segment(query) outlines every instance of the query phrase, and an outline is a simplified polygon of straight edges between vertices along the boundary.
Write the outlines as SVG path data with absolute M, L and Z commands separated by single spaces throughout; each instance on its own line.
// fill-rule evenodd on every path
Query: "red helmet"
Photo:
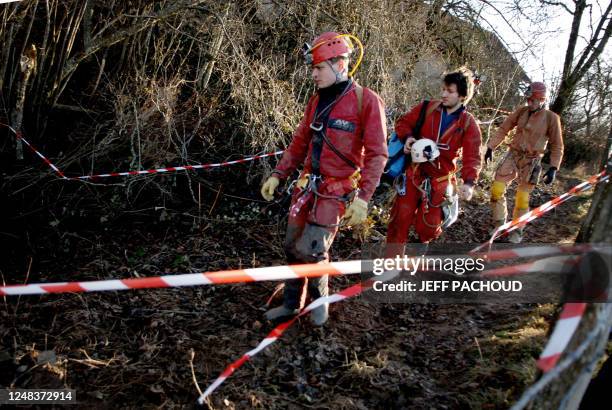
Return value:
M 306 43 L 303 49 L 307 65 L 308 64 L 315 65 L 332 58 L 351 53 L 353 49 L 352 43 L 347 37 L 335 32 L 326 32 L 316 37 L 312 46 Z
M 541 82 L 532 82 L 528 87 L 526 91 L 525 96 L 528 98 L 533 98 L 543 100 L 546 98 L 546 92 L 547 92 L 545 84 Z

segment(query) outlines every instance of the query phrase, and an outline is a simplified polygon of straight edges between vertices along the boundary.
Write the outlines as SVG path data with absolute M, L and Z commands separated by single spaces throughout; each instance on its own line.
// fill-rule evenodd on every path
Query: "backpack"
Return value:
M 393 179 L 400 175 L 405 171 L 408 160 L 407 155 L 403 153 L 404 143 L 398 136 L 395 131 L 391 135 L 388 144 L 388 158 L 383 175 L 390 179 Z M 429 100 L 424 100 L 416 123 L 414 128 L 412 137 L 418 139 L 420 136 L 420 132 L 424 122 L 428 104 L 429 104 Z

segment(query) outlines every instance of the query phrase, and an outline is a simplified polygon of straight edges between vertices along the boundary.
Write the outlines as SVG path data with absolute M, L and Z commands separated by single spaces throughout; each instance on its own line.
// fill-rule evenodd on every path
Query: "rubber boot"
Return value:
M 285 317 L 297 315 L 299 313 L 299 309 L 292 309 L 288 308 L 283 305 L 269 310 L 265 313 L 266 319 L 272 321 Z
M 529 212 L 529 202 L 530 190 L 529 186 L 521 185 L 517 189 L 515 200 L 515 206 L 513 212 L 513 219 L 515 220 L 519 218 Z M 513 231 L 509 234 L 509 242 L 516 244 L 521 243 L 523 239 L 524 228 L 520 228 Z
M 313 324 L 317 326 L 322 326 L 328 319 L 329 315 L 328 311 L 329 309 L 329 305 L 330 304 L 326 303 L 321 306 L 315 309 L 311 312 L 311 320 Z
M 492 227 L 490 234 L 492 235 L 497 228 L 502 225 L 506 222 L 508 212 L 507 209 L 506 195 L 505 194 L 506 187 L 505 183 L 498 181 L 494 181 L 492 186 L 491 193 L 490 207 L 491 209 L 491 221 Z

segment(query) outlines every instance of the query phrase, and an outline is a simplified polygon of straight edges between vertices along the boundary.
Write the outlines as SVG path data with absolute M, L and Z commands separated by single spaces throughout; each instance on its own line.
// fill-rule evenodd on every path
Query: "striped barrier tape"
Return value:
M 512 114 L 512 111 L 509 111 L 494 107 L 477 107 L 474 109 L 479 110 L 483 110 L 500 112 L 500 113 L 508 115 Z
M 477 122 L 477 124 L 482 125 L 488 125 L 494 123 L 495 120 L 493 119 L 491 120 L 484 121 L 476 120 Z
M 39 157 L 63 179 L 68 180 L 90 180 L 111 177 L 115 177 L 141 175 L 149 175 L 153 174 L 203 169 L 227 166 L 246 162 L 273 156 L 280 155 L 285 151 L 281 150 L 269 153 L 256 155 L 247 157 L 237 160 L 215 163 L 166 167 L 146 170 L 115 172 L 103 174 L 89 175 L 74 177 L 66 177 L 62 171 L 48 159 L 22 136 L 22 134 L 7 124 L 0 123 L 0 126 L 4 126 L 13 132 L 18 140 L 22 141 Z
M 268 346 L 276 341 L 281 337 L 285 330 L 291 326 L 298 318 L 305 315 L 325 303 L 335 303 L 357 295 L 368 289 L 372 286 L 372 279 L 350 287 L 340 292 L 330 296 L 319 298 L 306 307 L 295 317 L 277 326 L 252 350 L 244 354 L 238 359 L 230 364 L 213 382 L 198 399 L 198 404 L 203 405 L 205 399 L 211 394 L 228 378 L 245 363 Z M 560 256 L 562 257 L 549 258 L 531 263 L 521 265 L 512 271 L 512 274 L 525 273 L 532 272 L 545 266 L 547 272 L 562 272 L 565 264 L 570 257 L 568 256 Z M 398 271 L 390 271 L 388 276 L 383 275 L 376 279 L 384 282 L 398 276 Z M 541 254 L 547 250 L 541 248 L 540 252 L 529 252 L 523 249 L 522 253 L 530 256 L 534 254 Z M 554 252 L 559 251 L 554 247 L 545 247 L 550 251 Z M 490 270 L 490 276 L 494 276 L 496 270 Z M 564 263 L 557 263 L 551 266 L 550 263 L 559 261 Z
M 536 273 L 540 272 L 553 273 L 562 273 L 567 272 L 568 265 L 579 261 L 581 257 L 564 255 L 565 256 L 558 256 L 545 258 L 532 262 L 487 270 L 480 273 L 484 277 L 490 277 L 509 276 L 528 273 Z
M 581 320 L 587 303 L 565 303 L 553 330 L 536 364 L 542 372 L 547 373 L 555 367 L 574 334 Z M 503 276 L 544 271 L 549 272 L 564 272 L 569 263 L 575 263 L 579 261 L 579 257 L 572 257 L 567 255 L 542 259 L 531 263 L 499 268 L 483 272 L 483 276 Z M 493 260 L 491 256 L 504 258 L 540 256 L 545 253 L 552 254 L 556 248 L 561 252 L 566 253 L 572 250 L 576 250 L 584 252 L 594 250 L 610 253 L 610 249 L 586 244 L 582 244 L 570 247 L 551 247 L 547 246 L 540 249 L 536 247 L 520 248 L 512 250 L 498 251 L 490 254 L 489 259 Z
M 521 410 L 527 407 L 532 400 L 553 380 L 560 376 L 566 369 L 582 357 L 593 341 L 598 337 L 601 332 L 608 332 L 612 323 L 609 319 L 612 314 L 612 304 L 607 304 L 593 329 L 587 334 L 583 342 L 572 352 L 550 371 L 544 374 L 539 380 L 523 393 L 522 397 L 511 407 L 511 410 Z M 581 306 L 569 307 L 569 309 L 581 310 Z M 581 315 L 585 311 L 582 309 Z M 602 344 L 602 347 L 606 346 Z
M 197 403 L 202 406 L 206 398 L 211 394 L 228 378 L 245 363 L 268 346 L 277 341 L 290 326 L 299 318 L 307 314 L 313 310 L 327 303 L 332 304 L 358 295 L 371 288 L 374 280 L 370 279 L 349 287 L 337 293 L 327 296 L 321 297 L 312 302 L 301 311 L 298 315 L 287 321 L 282 323 L 274 328 L 255 348 L 244 354 L 238 359 L 229 365 L 202 394 L 197 400 Z M 398 271 L 390 271 L 376 278 L 376 281 L 384 282 L 396 277 L 399 273 Z
M 523 215 L 498 227 L 487 242 L 473 249 L 470 253 L 476 253 L 488 246 L 491 246 L 494 240 L 524 226 L 534 220 L 575 196 L 589 189 L 593 186 L 601 182 L 607 181 L 609 177 L 604 170 L 598 174 L 592 176 L 587 180 L 577 185 L 561 195 L 545 203 Z
M 264 281 L 284 280 L 301 278 L 318 277 L 325 275 L 347 275 L 363 273 L 362 260 L 352 261 L 334 262 L 323 264 L 303 264 L 221 271 L 168 275 L 153 277 L 71 282 L 43 283 L 0 286 L 0 296 L 32 295 L 40 294 L 78 292 L 111 291 L 133 289 L 181 287 L 203 285 L 210 285 Z
M 569 343 L 579 324 L 586 308 L 586 303 L 566 303 L 555 325 L 555 327 L 549 339 L 536 364 L 538 368 L 544 372 L 548 372 L 555 367 L 565 349 Z
M 608 305 L 607 309 L 600 311 L 595 329 L 600 328 L 593 335 L 589 334 L 585 339 L 587 345 L 593 345 L 594 351 L 591 359 L 587 361 L 577 375 L 573 384 L 566 392 L 559 405 L 559 408 L 566 409 L 574 409 L 579 408 L 579 403 L 582 404 L 582 400 L 586 394 L 586 392 L 598 366 L 598 362 L 604 357 L 606 346 L 610 336 L 608 331 L 612 330 L 612 311 Z M 571 355 L 578 359 L 583 355 L 576 355 L 576 349 Z M 603 333 L 604 338 L 598 334 L 599 332 Z
M 63 179 L 68 179 L 59 168 L 55 165 L 31 144 L 24 138 L 21 132 L 16 130 L 8 124 L 0 123 L 0 126 L 4 126 L 8 128 L 11 132 L 15 134 L 16 139 L 26 144 L 31 151 L 36 155 L 55 172 Z
M 0 295 L 24 295 L 67 292 L 78 292 L 120 290 L 139 288 L 152 288 L 190 286 L 215 283 L 229 283 L 246 282 L 258 280 L 276 280 L 292 278 L 290 276 L 285 278 L 263 275 L 270 279 L 259 279 L 233 271 L 211 272 L 197 274 L 171 275 L 159 277 L 100 281 L 18 285 L 0 287 Z M 523 226 L 579 193 L 591 188 L 591 186 L 609 179 L 603 171 L 558 197 L 546 203 L 515 220 L 507 223 L 498 228 L 489 241 L 471 252 L 476 252 L 488 244 L 489 246 L 498 237 Z M 567 325 L 560 319 L 557 325 L 562 331 L 553 333 L 538 363 L 543 372 L 553 368 L 559 357 L 569 342 L 582 315 L 573 318 L 575 326 Z M 284 151 L 249 157 L 239 160 L 215 164 L 207 164 L 179 167 L 173 167 L 142 171 L 135 171 L 78 177 L 69 179 L 90 179 L 107 177 L 157 173 L 225 166 L 280 154 Z M 22 141 L 53 170 L 64 179 L 68 179 L 55 165 L 36 149 L 18 132 L 6 124 L 0 124 L 7 126 L 15 135 L 17 139 Z M 491 276 L 503 274 L 513 274 L 529 272 L 539 269 L 537 262 L 508 268 L 499 268 L 506 271 L 488 272 Z M 227 273 L 227 277 L 216 282 L 207 276 L 218 274 Z M 308 272 L 313 272 L 310 267 Z
M 553 330 L 536 364 L 541 371 L 546 373 L 555 368 L 562 354 L 566 349 L 582 319 L 587 303 L 565 303 Z M 545 271 L 550 273 L 563 272 L 567 269 L 569 263 L 575 263 L 579 261 L 579 257 L 573 257 L 565 255 L 543 259 L 530 263 L 504 267 L 483 272 L 483 276 L 487 277 L 496 276 L 504 276 Z M 524 257 L 537 256 L 544 253 L 553 254 L 555 248 L 564 253 L 573 249 L 583 251 L 596 250 L 603 251 L 609 254 L 609 249 L 602 249 L 596 246 L 584 244 L 571 247 L 542 247 L 539 251 L 537 247 L 522 248 L 497 252 L 497 256 L 504 258 L 511 258 L 515 253 L 517 257 Z
M 481 273 L 484 277 L 493 276 L 506 276 L 523 273 L 531 273 L 544 272 L 559 273 L 568 272 L 564 269 L 571 267 L 569 265 L 579 263 L 581 255 L 570 256 L 570 254 L 583 253 L 594 251 L 605 253 L 608 257 L 612 256 L 612 248 L 609 246 L 601 246 L 590 244 L 580 244 L 575 246 L 558 246 L 528 247 L 496 251 L 475 255 L 486 258 L 489 262 L 500 260 L 514 259 L 546 256 L 558 254 L 566 254 L 562 256 L 552 256 L 527 263 L 501 267 L 488 270 Z
M 356 295 L 364 291 L 365 285 L 358 284 L 331 296 L 319 298 L 313 302 L 292 319 L 277 326 L 254 348 L 229 365 L 214 381 L 197 400 L 199 406 L 203 405 L 205 399 L 211 394 L 228 378 L 245 363 L 268 346 L 278 340 L 284 332 L 288 328 L 300 317 L 325 303 L 335 303 Z M 500 260 L 514 258 L 522 258 L 548 255 L 556 253 L 567 253 L 573 251 L 587 251 L 593 249 L 592 245 L 583 244 L 569 247 L 557 246 L 529 247 L 489 252 L 487 255 L 489 260 Z M 569 256 L 559 256 L 540 260 L 530 263 L 495 269 L 483 272 L 483 276 L 496 276 L 502 274 L 516 274 L 541 271 L 544 267 L 549 273 L 563 272 L 568 262 L 576 259 Z M 565 331 L 571 331 L 571 335 L 575 329 L 571 329 L 562 321 L 561 328 L 557 333 L 563 336 Z M 558 338 L 554 333 L 550 340 L 555 342 L 555 347 L 563 351 L 566 345 L 556 344 Z M 397 276 L 397 272 L 393 276 L 379 280 L 384 281 Z M 561 318 L 565 321 L 565 316 L 572 313 L 567 313 Z M 549 353 L 545 350 L 542 357 Z M 579 317 L 574 326 L 580 321 Z M 571 306 L 580 304 L 567 304 Z M 555 361 L 550 361 L 554 366 Z
M 193 170 L 227 166 L 242 163 L 272 156 L 280 155 L 285 151 L 279 150 L 279 151 L 247 157 L 237 160 L 229 161 L 218 163 L 201 164 L 195 165 L 175 166 L 169 167 L 135 171 L 115 172 L 105 174 L 87 175 L 76 177 L 70 177 L 71 180 L 84 180 L 97 179 L 111 177 L 131 176 L 138 175 L 147 175 L 172 172 Z
M 477 254 L 472 255 L 485 258 L 489 261 L 505 260 L 510 259 L 530 258 L 544 256 L 548 256 L 558 254 L 569 254 L 578 252 L 582 253 L 595 250 L 602 250 L 603 248 L 599 246 L 591 244 L 575 244 L 573 245 L 556 245 L 534 246 L 495 250 L 484 253 Z
M 572 338 L 582 317 L 586 304 L 582 303 L 565 303 L 562 313 L 536 365 L 545 373 L 553 369 Z M 596 184 L 608 180 L 608 176 L 604 170 L 600 173 L 593 176 L 587 180 L 569 190 L 569 191 L 522 216 L 501 226 L 496 230 L 487 243 L 483 244 L 471 251 L 475 253 L 486 247 L 491 245 L 496 238 L 505 235 L 513 230 L 525 225 L 535 219 L 576 195 L 589 189 Z
M 319 298 L 306 307 L 295 317 L 277 326 L 254 348 L 226 367 L 224 371 L 220 374 L 198 399 L 198 404 L 203 405 L 205 399 L 211 394 L 228 378 L 245 363 L 268 346 L 278 340 L 284 332 L 288 328 L 300 317 L 310 312 L 325 303 L 335 303 L 359 294 L 371 287 L 372 279 L 353 286 L 333 295 Z M 557 256 L 526 264 L 518 265 L 514 268 L 501 268 L 483 272 L 484 276 L 495 276 L 500 273 L 507 274 L 516 274 L 540 271 L 544 268 L 548 273 L 564 272 L 566 261 L 571 260 L 571 256 Z M 520 258 L 538 256 L 563 252 L 567 252 L 571 249 L 578 250 L 591 249 L 587 244 L 573 247 L 556 247 L 552 246 L 523 248 L 512 250 L 495 251 L 488 254 L 490 260 L 499 260 L 511 258 Z M 390 271 L 376 279 L 384 282 L 398 276 L 398 271 Z
M 199 273 L 159 276 L 161 277 L 102 280 L 96 281 L 30 284 L 24 285 L 12 285 L 0 287 L 0 295 L 26 295 L 52 293 L 106 291 L 133 289 L 179 287 L 201 285 L 234 283 L 314 277 L 325 275 L 343 275 L 363 273 L 362 261 L 347 261 L 324 264 L 309 264 Z M 539 362 L 540 367 L 545 371 L 553 367 L 561 353 L 565 348 L 580 319 L 576 312 L 570 313 L 566 311 L 562 316 Z M 488 254 L 490 260 L 498 260 L 539 256 L 574 250 L 585 250 L 591 248 L 588 244 L 572 247 L 547 246 L 543 247 L 532 247 L 495 251 Z M 562 264 L 550 265 L 551 262 L 567 260 L 569 256 L 558 256 L 529 263 L 495 269 L 483 272 L 483 276 L 493 276 L 526 273 L 540 271 L 545 265 L 548 272 L 562 271 Z M 244 362 L 271 343 L 291 324 L 280 325 L 255 349 L 226 369 L 213 389 L 206 394 L 208 395 Z M 352 291 L 342 292 L 333 302 L 323 301 L 302 312 L 305 314 L 323 303 L 334 303 L 347 297 Z M 569 318 L 568 323 L 563 320 Z
M 367 273 L 364 267 L 372 265 L 372 261 L 362 260 L 334 262 L 323 264 L 302 264 L 194 273 L 165 275 L 153 277 L 66 282 L 38 283 L 0 286 L 0 296 L 9 296 L 80 292 L 113 291 L 133 289 L 181 287 L 255 282 L 260 281 L 274 281 L 300 278 L 319 277 L 325 275 L 337 276 Z M 513 250 L 501 250 L 477 255 L 482 256 L 486 255 L 489 261 L 545 256 L 597 248 L 585 245 L 569 247 L 555 246 L 518 248 Z M 547 258 L 530 263 L 494 269 L 482 272 L 483 275 L 491 275 L 516 274 L 534 272 L 544 268 L 553 268 Z
M 68 179 L 59 168 L 55 165 L 26 140 L 22 135 L 21 132 L 17 132 L 19 133 L 16 133 L 16 138 L 21 141 L 22 141 L 38 156 L 54 171 L 63 179 Z

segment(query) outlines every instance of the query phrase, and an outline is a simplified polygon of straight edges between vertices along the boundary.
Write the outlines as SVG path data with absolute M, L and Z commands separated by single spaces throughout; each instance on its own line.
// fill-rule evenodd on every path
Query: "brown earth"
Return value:
M 212 408 L 507 408 L 536 377 L 535 360 L 542 349 L 556 305 L 494 305 L 372 304 L 358 298 L 332 305 L 330 321 L 323 329 L 313 328 L 307 318 L 300 320 L 277 342 L 236 372 L 213 394 L 207 405 Z M 192 406 L 197 396 L 190 368 L 191 351 L 195 353 L 193 364 L 198 383 L 203 390 L 231 362 L 256 345 L 273 326 L 262 319 L 266 301 L 275 289 L 275 283 L 252 284 L 170 289 L 5 298 L 0 309 L 0 386 L 76 389 L 79 403 L 97 407 L 145 408 Z M 46 253 L 44 242 L 31 270 L 4 279 L 9 283 L 149 276 L 167 272 L 182 272 L 284 264 L 282 244 L 283 207 L 222 195 L 216 205 L 201 212 L 202 216 L 164 209 L 103 230 L 79 229 L 59 234 L 55 241 L 64 245 Z M 589 195 L 568 201 L 527 228 L 526 242 L 571 242 L 577 235 L 581 220 L 590 204 Z M 481 204 L 489 195 L 485 191 L 464 207 L 459 220 L 441 241 L 480 243 L 486 239 L 488 209 Z M 345 230 L 334 244 L 334 259 L 359 259 L 361 244 L 357 236 Z M 533 206 L 541 204 L 579 182 L 576 177 L 562 177 L 552 188 L 538 188 L 533 196 Z M 374 218 L 370 239 L 384 235 L 384 215 Z M 331 280 L 332 290 L 337 292 L 358 279 L 344 277 Z M 385 193 L 376 197 L 380 205 Z

